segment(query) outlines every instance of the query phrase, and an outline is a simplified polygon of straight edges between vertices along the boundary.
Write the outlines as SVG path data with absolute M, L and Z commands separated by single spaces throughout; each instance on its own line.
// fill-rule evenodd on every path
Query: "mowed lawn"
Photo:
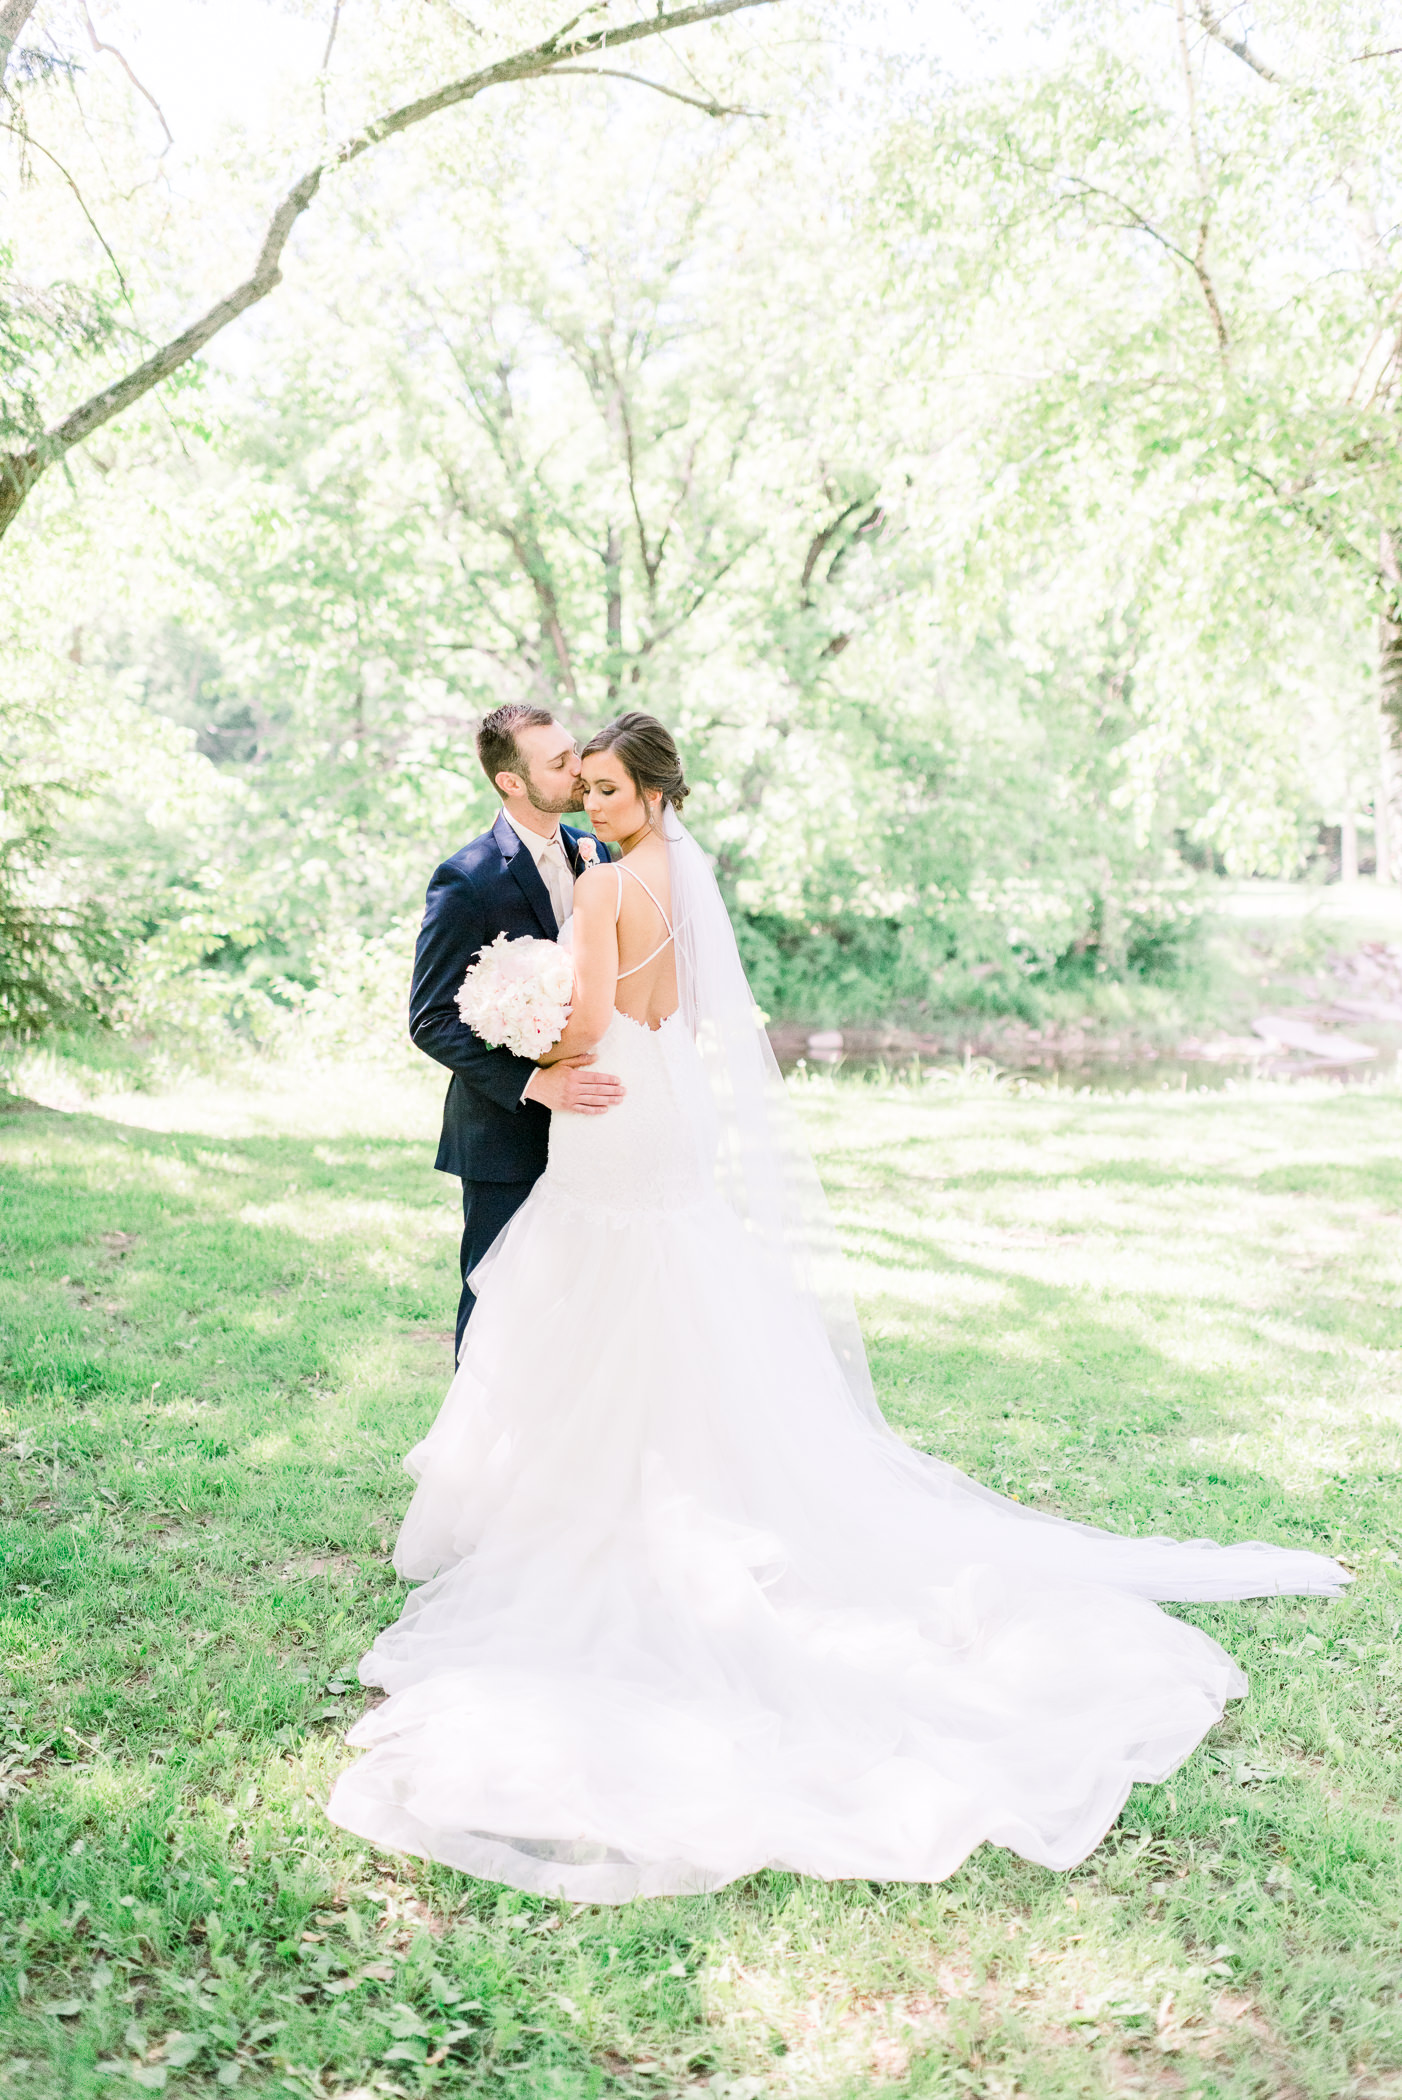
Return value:
M 1402 2095 L 1402 1885 L 1397 1760 L 1402 1741 L 1402 1093 L 1318 1087 L 1132 1099 L 1011 1096 L 988 1085 L 811 1083 L 800 1094 L 853 1255 L 880 1394 L 903 1435 L 1027 1501 L 1122 1529 L 1286 1541 L 1339 1553 L 1358 1575 L 1342 1603 L 1271 1601 L 1190 1611 L 1250 1672 L 1252 1692 L 1168 1786 L 1139 1789 L 1101 1851 L 1066 1878 L 985 1848 L 944 1886 L 821 1885 L 770 1872 L 713 1897 L 602 1909 L 544 1901 L 369 1851 L 326 1823 L 321 1809 L 362 1701 L 354 1661 L 403 1598 L 386 1557 L 409 1487 L 398 1460 L 431 1420 L 448 1377 L 457 1187 L 432 1174 L 425 1092 L 329 1074 L 287 1094 L 219 1090 L 77 1114 L 14 1107 L 0 1117 L 4 1575 L 0 2093 L 34 2099 L 138 2090 L 295 2095 L 822 2095 Z

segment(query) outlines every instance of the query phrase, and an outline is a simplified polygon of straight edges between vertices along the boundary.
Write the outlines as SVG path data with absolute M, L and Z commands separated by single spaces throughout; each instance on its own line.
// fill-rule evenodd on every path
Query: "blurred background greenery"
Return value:
M 1183 1027 L 1213 1009 L 1212 914 L 1222 888 L 1254 877 L 1389 888 L 1402 871 L 1397 594 L 1399 333 L 1397 6 L 1266 0 L 1254 10 L 1116 0 L 977 10 L 784 0 L 639 47 L 610 74 L 523 82 L 434 117 L 326 179 L 283 255 L 284 283 L 165 382 L 51 462 L 0 545 L 0 1022 L 12 1042 L 102 1027 L 131 1059 L 399 1038 L 407 962 L 427 874 L 492 815 L 471 743 L 481 713 L 511 696 L 544 701 L 584 733 L 624 706 L 651 707 L 675 726 L 761 1002 L 779 1020 L 937 1029 L 957 1015 Z M 6 79 L 0 438 L 11 464 L 241 278 L 289 181 L 369 118 L 559 26 L 545 6 L 258 5 L 238 25 L 194 1 L 9 4 L 19 28 Z

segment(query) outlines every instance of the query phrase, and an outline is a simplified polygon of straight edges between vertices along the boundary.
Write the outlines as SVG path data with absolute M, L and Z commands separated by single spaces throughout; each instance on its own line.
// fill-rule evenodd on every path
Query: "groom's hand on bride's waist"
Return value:
M 521 1099 L 536 1101 L 551 1111 L 591 1115 L 603 1114 L 621 1102 L 626 1090 L 615 1075 L 590 1069 L 595 1063 L 594 1053 L 583 1053 L 561 1060 L 536 1072 L 527 1083 Z

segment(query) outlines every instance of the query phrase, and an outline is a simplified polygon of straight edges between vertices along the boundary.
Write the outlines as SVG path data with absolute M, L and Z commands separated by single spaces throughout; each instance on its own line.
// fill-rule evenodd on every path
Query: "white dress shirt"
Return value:
M 507 821 L 530 853 L 543 880 L 553 908 L 558 930 L 572 917 L 574 878 L 567 859 L 558 823 L 550 836 L 544 837 L 523 827 L 505 807 L 503 811 Z
M 566 857 L 558 824 L 549 838 L 524 829 L 507 809 L 503 808 L 503 815 L 530 854 L 543 880 L 553 908 L 558 928 L 562 930 L 573 913 L 573 876 Z M 532 1097 L 531 1091 L 539 1074 L 533 1072 L 527 1080 L 520 1097 L 523 1102 Z

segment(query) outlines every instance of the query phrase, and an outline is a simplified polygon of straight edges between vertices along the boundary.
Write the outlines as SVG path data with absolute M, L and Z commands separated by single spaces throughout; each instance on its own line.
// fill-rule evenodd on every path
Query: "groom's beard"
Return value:
M 557 815 L 582 812 L 584 805 L 584 791 L 581 781 L 576 781 L 571 788 L 567 799 L 552 799 L 539 793 L 532 781 L 526 782 L 528 799 L 534 809 L 543 814 Z

